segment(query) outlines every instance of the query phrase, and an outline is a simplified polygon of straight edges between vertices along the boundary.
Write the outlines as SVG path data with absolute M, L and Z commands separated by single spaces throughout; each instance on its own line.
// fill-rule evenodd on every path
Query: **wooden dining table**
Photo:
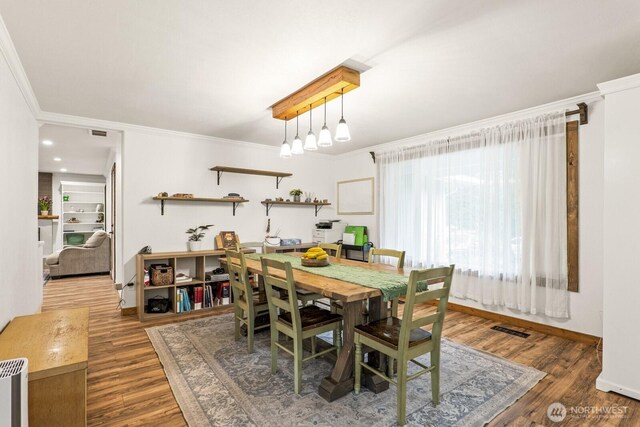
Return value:
M 329 376 L 324 378 L 319 387 L 318 394 L 328 401 L 332 401 L 349 393 L 353 390 L 354 382 L 353 374 L 354 362 L 354 329 L 362 315 L 363 301 L 369 300 L 369 321 L 377 320 L 386 314 L 386 306 L 382 300 L 382 293 L 377 289 L 364 286 L 300 270 L 294 268 L 293 273 L 296 287 L 302 289 L 323 295 L 324 297 L 342 302 L 343 310 L 343 342 L 342 349 Z M 370 264 L 357 261 L 330 257 L 331 263 L 405 275 L 404 271 L 393 266 L 384 264 Z M 377 376 L 370 376 L 365 379 L 364 385 L 376 393 L 387 389 L 389 383 Z M 261 261 L 253 259 L 246 258 L 247 269 L 252 273 L 261 275 L 262 271 Z M 381 363 L 375 354 L 370 356 L 367 363 L 374 364 Z M 304 254 L 294 252 L 287 255 L 300 257 Z

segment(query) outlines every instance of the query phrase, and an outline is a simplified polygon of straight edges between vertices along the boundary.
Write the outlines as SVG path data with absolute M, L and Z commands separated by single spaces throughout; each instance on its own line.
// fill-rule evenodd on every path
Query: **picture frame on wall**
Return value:
M 337 182 L 337 201 L 338 207 L 336 212 L 340 215 L 373 215 L 375 203 L 374 192 L 374 177 L 364 178 Z
M 216 237 L 216 243 L 218 249 L 225 249 L 236 250 L 237 246 L 239 243 L 239 239 L 234 231 L 221 231 Z

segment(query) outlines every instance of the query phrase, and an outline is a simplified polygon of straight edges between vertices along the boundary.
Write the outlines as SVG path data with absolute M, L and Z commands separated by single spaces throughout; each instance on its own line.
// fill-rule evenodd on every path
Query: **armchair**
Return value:
M 82 247 L 67 247 L 50 255 L 46 259 L 45 264 L 49 268 L 51 277 L 55 278 L 66 275 L 75 275 L 95 273 L 105 273 L 110 271 L 110 237 L 105 231 L 96 231 L 86 242 Z

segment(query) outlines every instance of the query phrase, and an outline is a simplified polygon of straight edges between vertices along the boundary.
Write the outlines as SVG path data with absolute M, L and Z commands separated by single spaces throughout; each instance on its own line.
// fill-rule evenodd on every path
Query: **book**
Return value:
M 234 231 L 221 231 L 216 238 L 216 242 L 219 249 L 227 249 L 236 250 L 236 246 L 240 243 Z

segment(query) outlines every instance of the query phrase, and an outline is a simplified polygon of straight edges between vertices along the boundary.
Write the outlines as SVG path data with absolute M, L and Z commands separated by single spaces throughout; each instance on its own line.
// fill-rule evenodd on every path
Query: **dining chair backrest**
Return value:
M 401 251 L 392 249 L 376 248 L 370 248 L 369 252 L 368 261 L 370 264 L 375 262 L 375 256 L 385 256 L 395 258 L 397 259 L 397 263 L 396 267 L 401 270 L 404 266 L 405 251 Z
M 434 268 L 423 270 L 415 270 L 411 271 L 408 283 L 399 341 L 398 348 L 408 348 L 410 334 L 413 329 L 432 324 L 432 336 L 437 342 L 440 338 L 451 286 L 454 269 L 454 265 L 451 266 Z M 438 300 L 437 308 L 435 313 L 428 313 L 422 314 L 415 317 L 413 315 L 414 307 L 425 302 Z M 418 283 L 427 281 L 429 289 L 421 292 L 417 291 Z M 436 289 L 430 288 L 442 284 L 442 286 Z
M 318 246 L 326 251 L 327 250 L 333 251 L 333 254 L 330 253 L 330 255 L 336 257 L 334 258 L 340 259 L 341 257 L 342 246 L 341 244 L 329 243 L 318 243 Z
M 301 333 L 302 328 L 292 268 L 290 262 L 283 262 L 271 259 L 261 258 L 262 272 L 269 309 L 270 319 L 271 325 L 275 325 L 278 318 L 278 309 L 291 313 L 291 322 L 293 330 Z
M 250 284 L 249 277 L 244 254 L 242 252 L 226 249 L 225 254 L 227 261 L 227 266 L 229 274 L 229 282 L 232 289 L 234 300 L 239 301 L 243 300 L 250 304 L 254 303 L 252 296 L 253 290 Z

